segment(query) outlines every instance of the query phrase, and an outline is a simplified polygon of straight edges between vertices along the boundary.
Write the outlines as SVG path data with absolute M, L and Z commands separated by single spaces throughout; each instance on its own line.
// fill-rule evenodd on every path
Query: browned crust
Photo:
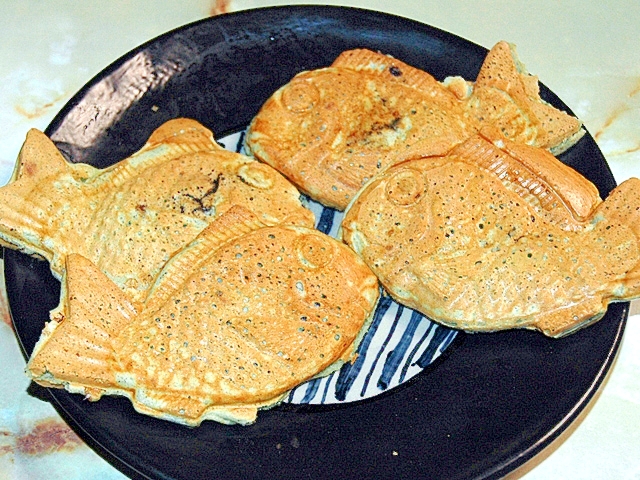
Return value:
M 278 169 L 304 192 L 324 205 L 343 210 L 367 181 L 390 165 L 415 157 L 443 154 L 488 125 L 508 139 L 558 152 L 569 148 L 584 133 L 579 120 L 550 106 L 540 98 L 537 78 L 528 74 L 517 59 L 512 45 L 500 41 L 488 54 L 474 84 L 457 77 L 440 83 L 429 74 L 392 57 L 364 49 L 350 50 L 342 53 L 330 67 L 298 74 L 291 82 L 278 90 L 263 106 L 250 125 L 246 139 L 247 150 L 254 156 Z
M 365 261 L 396 300 L 448 326 L 474 332 L 522 328 L 535 329 L 554 337 L 566 335 L 601 318 L 610 302 L 628 300 L 639 297 L 640 230 L 637 226 L 640 209 L 639 180 L 633 179 L 620 185 L 605 202 L 600 201 L 594 186 L 544 150 L 512 143 L 503 139 L 490 141 L 477 135 L 444 156 L 410 160 L 392 167 L 367 185 L 346 211 L 342 225 L 343 238 Z

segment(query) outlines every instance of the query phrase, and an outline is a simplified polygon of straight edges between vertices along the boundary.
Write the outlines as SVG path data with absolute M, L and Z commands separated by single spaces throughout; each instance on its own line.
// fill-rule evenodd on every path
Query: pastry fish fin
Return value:
M 166 122 L 155 130 L 142 148 L 126 159 L 119 162 L 104 170 L 103 181 L 96 185 L 106 185 L 110 183 L 117 186 L 122 184 L 132 177 L 138 175 L 139 171 L 152 166 L 159 165 L 174 159 L 190 154 L 223 151 L 223 147 L 216 142 L 211 131 L 196 121 L 184 118 L 178 118 Z
M 24 183 L 36 184 L 38 182 L 47 177 L 58 174 L 70 169 L 69 164 L 62 155 L 51 139 L 42 132 L 36 129 L 30 129 L 27 134 L 25 141 L 22 146 L 10 181 L 11 183 L 20 180 Z
M 481 91 L 494 89 L 503 93 L 515 103 L 537 130 L 534 141 L 536 146 L 549 149 L 555 154 L 565 151 L 578 141 L 585 133 L 580 120 L 575 117 L 555 108 L 540 98 L 538 78 L 528 73 L 524 65 L 518 60 L 515 45 L 500 40 L 489 52 L 485 58 L 475 82 L 473 95 L 482 97 Z M 486 113 L 496 108 L 480 109 Z
M 47 323 L 27 365 L 27 373 L 35 382 L 51 387 L 63 387 L 72 392 L 83 392 L 95 401 L 107 390 L 119 388 L 115 378 L 113 351 L 111 341 L 137 314 L 136 307 L 113 282 L 90 261 L 78 254 L 69 254 L 66 260 L 66 269 L 62 280 L 61 297 L 61 305 L 52 312 L 52 320 Z
M 586 299 L 582 302 L 542 313 L 537 317 L 536 322 L 524 328 L 534 329 L 538 330 L 548 336 L 554 338 L 560 338 L 569 335 L 598 321 L 606 314 L 607 308 L 607 303 L 600 297 L 595 296 Z
M 640 179 L 632 177 L 626 180 L 616 187 L 599 207 L 596 213 L 602 213 L 609 222 L 617 222 L 629 226 L 636 235 L 640 238 Z
M 592 214 L 594 210 L 602 201 L 596 186 L 590 181 L 575 170 L 560 161 L 548 151 L 528 145 L 514 142 L 504 139 L 500 139 L 494 134 L 488 137 L 486 131 L 480 131 L 487 139 L 514 158 L 550 186 L 571 210 L 577 220 L 584 221 Z
M 449 95 L 453 98 L 454 94 L 437 81 L 433 76 L 426 72 L 417 68 L 411 66 L 391 56 L 365 49 L 353 49 L 341 53 L 332 64 L 330 67 L 345 68 L 357 71 L 365 71 L 382 75 L 393 81 L 399 82 L 413 88 L 425 90 L 427 92 L 431 89 L 435 89 L 442 93 Z
M 52 189 L 42 187 L 67 173 L 74 174 L 76 169 L 85 173 L 94 168 L 84 164 L 74 165 L 67 162 L 55 145 L 45 134 L 33 128 L 28 133 L 21 149 L 9 184 L 0 189 L 0 244 L 9 247 L 50 259 L 52 255 L 48 248 L 41 245 L 46 234 L 45 227 L 55 209 L 54 202 L 61 204 L 60 198 L 50 198 L 46 193 Z
M 594 215 L 594 221 L 606 221 L 612 228 L 606 230 L 613 236 L 620 226 L 625 230 L 630 230 L 635 240 L 635 244 L 631 249 L 635 254 L 635 258 L 624 258 L 624 262 L 636 263 L 626 274 L 623 283 L 621 299 L 628 300 L 640 297 L 640 179 L 631 177 L 616 187 L 597 209 Z M 628 236 L 623 238 L 619 241 L 629 242 Z
M 145 304 L 145 310 L 149 311 L 154 310 L 163 304 L 183 285 L 187 278 L 209 259 L 221 246 L 233 239 L 265 226 L 251 211 L 239 205 L 234 205 L 206 227 L 195 239 L 176 254 L 166 263 L 149 292 Z
M 193 149 L 199 150 L 224 149 L 216 143 L 211 131 L 198 122 L 194 120 L 186 118 L 177 118 L 165 122 L 152 133 L 144 147 L 152 148 L 160 144 L 181 146 L 188 145 Z
M 484 129 L 481 134 L 476 135 L 454 148 L 451 153 L 467 162 L 478 166 L 491 172 L 507 186 L 532 205 L 539 208 L 548 219 L 566 229 L 575 230 L 582 228 L 582 223 L 590 216 L 594 209 L 601 201 L 595 186 L 585 178 L 543 149 L 508 141 Z
M 485 260 L 485 252 L 481 249 L 472 249 L 470 250 L 459 250 L 453 253 L 433 255 L 424 259 L 416 265 L 415 269 L 419 274 L 420 281 L 424 284 L 429 286 L 430 290 L 437 294 L 438 298 L 445 298 L 450 297 L 455 290 L 455 284 L 462 282 L 472 274 L 460 272 L 468 271 L 468 266 L 480 263 Z M 448 298 L 447 302 L 453 300 L 453 298 Z

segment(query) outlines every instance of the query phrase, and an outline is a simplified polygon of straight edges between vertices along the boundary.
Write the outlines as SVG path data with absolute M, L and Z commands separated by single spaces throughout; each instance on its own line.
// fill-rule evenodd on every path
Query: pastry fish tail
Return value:
M 610 238 L 611 248 L 619 258 L 613 259 L 620 265 L 624 265 L 626 272 L 614 292 L 616 300 L 629 300 L 640 297 L 640 178 L 630 178 L 616 187 L 596 211 L 594 218 L 603 227 Z
M 137 314 L 137 308 L 114 283 L 110 280 L 90 261 L 78 254 L 69 254 L 66 260 L 66 267 L 61 286 L 61 303 L 52 313 L 52 319 L 46 325 L 26 367 L 27 375 L 39 384 L 49 387 L 64 388 L 73 393 L 84 393 L 89 399 L 96 400 L 104 393 L 123 393 L 116 381 L 112 341 L 125 326 L 130 323 Z
M 570 302 L 562 308 L 549 311 L 538 319 L 535 327 L 552 337 L 565 336 L 579 329 L 596 322 L 606 314 L 608 304 L 612 302 L 627 301 L 640 297 L 640 179 L 632 178 L 616 187 L 605 200 L 596 207 L 591 218 L 592 230 L 588 233 L 593 241 L 583 247 L 594 250 L 590 254 L 595 258 L 589 261 L 598 265 L 592 273 L 598 278 L 588 278 L 594 282 L 595 289 L 578 302 Z
M 502 41 L 496 44 L 487 55 L 480 70 L 470 99 L 471 113 L 482 123 L 488 123 L 500 128 L 507 136 L 520 142 L 547 149 L 557 155 L 574 145 L 585 133 L 581 121 L 568 113 L 554 107 L 543 100 L 540 95 L 540 89 L 537 77 L 528 73 L 524 65 L 518 60 L 515 45 Z
M 70 166 L 51 140 L 44 133 L 31 128 L 21 149 L 9 184 L 0 189 L 0 245 L 51 260 L 52 252 L 44 245 L 45 229 L 47 222 L 51 215 L 53 200 L 42 196 L 40 186 L 70 170 Z

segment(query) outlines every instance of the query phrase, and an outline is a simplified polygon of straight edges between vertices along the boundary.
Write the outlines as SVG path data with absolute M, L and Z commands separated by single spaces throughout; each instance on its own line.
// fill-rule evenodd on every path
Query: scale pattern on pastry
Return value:
M 191 241 L 211 222 L 234 205 L 245 205 L 266 224 L 289 223 L 313 227 L 314 215 L 301 204 L 298 190 L 273 168 L 243 155 L 228 151 L 216 143 L 210 131 L 191 119 L 175 119 L 164 124 L 155 131 L 144 146 L 132 156 L 104 169 L 67 162 L 52 142 L 41 132 L 31 129 L 21 150 L 11 182 L 0 189 L 0 244 L 48 259 L 55 277 L 61 279 L 67 255 L 75 252 L 89 259 L 134 300 L 143 300 L 149 287 L 162 267 L 174 254 Z
M 345 213 L 341 229 L 344 240 L 358 252 L 397 301 L 422 312 L 430 318 L 445 325 L 474 332 L 519 328 L 537 329 L 552 337 L 566 335 L 601 318 L 610 302 L 640 297 L 640 179 L 631 179 L 618 186 L 603 203 L 594 185 L 545 150 L 512 142 L 484 133 L 473 137 L 444 155 L 411 160 L 393 166 L 365 187 Z
M 573 145 L 585 132 L 578 119 L 549 105 L 540 98 L 538 78 L 528 74 L 516 57 L 515 46 L 500 41 L 489 52 L 474 84 L 460 77 L 451 77 L 440 82 L 428 73 L 389 56 L 363 49 L 350 50 L 341 54 L 330 67 L 300 73 L 270 97 L 252 121 L 246 137 L 247 152 L 275 167 L 312 198 L 327 206 L 343 210 L 363 184 L 390 165 L 413 157 L 443 154 L 487 125 L 499 129 L 508 139 L 548 149 L 557 154 Z
M 380 295 L 376 277 L 349 247 L 314 229 L 289 225 L 266 226 L 244 207 L 234 206 L 210 225 L 190 244 L 173 257 L 160 273 L 143 305 L 134 303 L 88 260 L 77 254 L 67 255 L 62 291 L 67 298 L 63 314 L 47 324 L 28 364 L 28 373 L 37 382 L 49 387 L 62 387 L 96 401 L 104 394 L 128 396 L 137 410 L 151 416 L 194 426 L 207 419 L 225 423 L 253 423 L 258 410 L 279 403 L 293 387 L 318 375 L 328 374 L 353 358 Z

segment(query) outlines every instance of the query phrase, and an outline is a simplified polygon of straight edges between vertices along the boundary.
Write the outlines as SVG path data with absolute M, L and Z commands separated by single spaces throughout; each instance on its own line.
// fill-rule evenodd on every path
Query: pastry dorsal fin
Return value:
M 582 221 L 588 218 L 596 207 L 601 201 L 597 187 L 591 182 L 572 168 L 560 161 L 547 150 L 505 140 L 500 142 L 501 149 L 525 166 L 537 177 L 543 180 L 565 203 L 571 210 L 576 219 Z
M 222 148 L 216 143 L 212 132 L 197 121 L 186 118 L 177 118 L 168 121 L 159 126 L 151 135 L 146 143 L 146 146 L 152 147 L 158 144 L 167 144 L 182 145 L 187 144 L 198 150 L 216 148 Z
M 56 309 L 51 321 L 46 326 L 40 339 L 36 345 L 27 367 L 28 374 L 35 380 L 44 384 L 90 389 L 106 389 L 117 386 L 113 364 L 113 352 L 111 343 L 121 330 L 133 320 L 137 314 L 136 308 L 119 288 L 100 271 L 92 262 L 78 254 L 69 254 L 66 260 L 66 267 L 61 289 L 61 305 Z
M 178 118 L 166 122 L 156 129 L 142 148 L 126 159 L 117 163 L 104 171 L 104 181 L 97 184 L 98 188 L 103 185 L 117 186 L 122 185 L 145 168 L 160 164 L 185 155 L 203 152 L 213 152 L 225 150 L 215 140 L 211 131 L 196 121 L 184 118 Z
M 498 177 L 503 183 L 507 182 L 516 187 L 519 195 L 525 197 L 531 194 L 536 197 L 541 208 L 548 211 L 556 206 L 558 200 L 550 188 L 530 171 L 522 166 L 505 152 L 495 146 L 480 136 L 476 136 L 465 142 L 455 149 L 454 153 L 460 157 L 471 159 L 476 165 L 488 170 Z
M 517 145 L 503 139 L 490 140 L 482 135 L 476 135 L 453 149 L 452 154 L 466 161 L 489 171 L 512 190 L 529 203 L 540 208 L 548 216 L 549 220 L 567 229 L 580 229 L 582 223 L 590 214 L 599 201 L 596 188 L 569 167 L 563 164 L 547 151 L 533 147 Z
M 209 225 L 189 244 L 168 261 L 158 276 L 147 296 L 145 303 L 145 310 L 152 311 L 164 304 L 171 297 L 173 293 L 181 287 L 188 277 L 202 265 L 223 245 L 233 239 L 265 226 L 251 211 L 239 205 L 234 205 Z
M 358 71 L 366 71 L 386 76 L 390 80 L 394 80 L 400 82 L 417 89 L 423 89 L 427 94 L 429 89 L 437 89 L 448 93 L 447 89 L 428 73 L 411 66 L 390 56 L 365 49 L 354 49 L 343 52 L 333 63 L 332 67 L 346 68 Z

